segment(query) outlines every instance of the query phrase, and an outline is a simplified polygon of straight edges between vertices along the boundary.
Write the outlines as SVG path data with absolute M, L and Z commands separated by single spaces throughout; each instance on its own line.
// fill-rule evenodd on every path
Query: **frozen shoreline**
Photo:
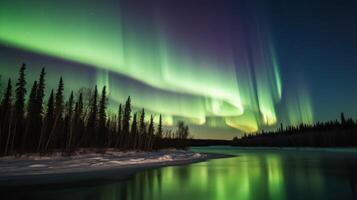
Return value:
M 121 152 L 108 150 L 104 153 L 81 153 L 71 156 L 66 157 L 58 155 L 54 155 L 50 157 L 41 157 L 33 155 L 18 157 L 6 157 L 0 158 L 0 186 L 7 186 L 26 185 L 85 181 L 97 179 L 104 180 L 122 180 L 127 178 L 137 172 L 142 170 L 165 166 L 181 165 L 204 161 L 208 159 L 232 157 L 231 156 L 218 154 L 196 153 L 191 151 L 168 149 L 159 151 L 147 152 L 137 152 L 133 151 L 125 152 Z

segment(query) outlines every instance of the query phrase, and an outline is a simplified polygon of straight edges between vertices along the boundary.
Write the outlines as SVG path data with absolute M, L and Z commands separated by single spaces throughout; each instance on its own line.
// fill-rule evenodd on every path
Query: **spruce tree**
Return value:
M 159 122 L 156 135 L 158 138 L 162 138 L 162 131 L 163 133 L 162 128 L 162 118 L 161 113 L 159 117 Z
M 154 128 L 153 116 L 151 114 L 150 121 L 148 129 L 148 138 L 146 142 L 147 142 L 146 147 L 147 145 L 146 149 L 148 150 L 151 150 L 152 149 L 152 145 L 154 141 L 153 142 L 154 132 L 155 131 Z
M 36 102 L 36 96 L 37 90 L 38 84 L 37 86 L 37 81 L 34 81 L 34 82 L 31 89 L 28 102 L 27 109 L 28 115 L 33 114 L 34 110 L 35 112 Z
M 188 126 L 183 123 L 185 122 L 179 121 L 177 125 L 177 129 L 176 136 L 178 140 L 178 148 L 185 148 L 186 144 L 186 140 L 188 139 L 189 134 L 189 130 Z
M 3 113 L 10 109 L 12 101 L 11 96 L 12 98 L 12 86 L 11 79 L 8 79 L 8 82 L 5 93 L 1 102 L 1 105 L 0 105 L 2 113 L 0 114 L 5 114 Z
M 106 86 L 104 86 L 102 90 L 101 98 L 100 98 L 98 115 L 99 123 L 99 143 L 100 141 L 101 145 L 104 145 L 105 141 L 105 139 L 107 136 L 107 130 L 106 125 L 107 117 L 106 113 L 107 105 Z
M 33 129 L 32 138 L 33 136 L 35 141 L 36 141 L 34 145 L 33 148 L 35 151 L 36 145 L 38 146 L 40 144 L 35 144 L 38 143 L 39 143 L 40 138 L 43 130 L 42 131 L 43 125 L 43 115 L 44 113 L 43 104 L 45 93 L 45 70 L 46 69 L 42 68 L 38 82 L 37 87 L 35 102 L 34 108 L 33 119 Z
M 53 129 L 54 129 L 55 113 L 55 107 L 54 92 L 52 89 L 47 104 L 47 111 L 45 117 L 43 129 L 41 132 L 39 146 L 38 150 L 42 152 L 46 151 L 49 145 L 50 141 L 50 135 Z
M 15 109 L 14 113 L 15 125 L 11 133 L 12 134 L 12 138 L 10 144 L 10 151 L 14 150 L 14 147 L 20 147 L 21 145 L 23 135 L 24 127 L 24 122 L 25 104 L 26 86 L 26 81 L 25 74 L 26 66 L 27 65 L 23 64 L 22 65 L 19 72 L 19 76 L 18 80 L 16 84 L 16 96 L 14 109 Z
M 67 118 L 71 119 L 69 118 L 71 118 L 73 113 L 74 97 L 73 91 L 71 91 L 70 96 L 67 103 L 66 108 L 66 114 Z
M 83 112 L 83 95 L 84 94 L 80 93 L 77 101 L 75 107 L 75 114 L 77 117 L 81 117 Z
M 106 117 L 107 102 L 106 91 L 106 87 L 104 86 L 102 90 L 102 93 L 101 98 L 99 104 L 99 113 L 98 111 L 99 118 L 99 122 L 100 126 L 103 126 L 104 128 L 106 120 L 107 116 Z
M 123 125 L 123 131 L 124 133 L 128 133 L 129 131 L 129 127 L 131 111 L 131 101 L 130 96 L 129 96 L 126 102 L 124 109 L 123 122 L 122 121 Z
M 159 119 L 159 123 L 157 129 L 155 139 L 156 137 L 155 144 L 155 148 L 159 148 L 163 145 L 161 144 L 162 142 L 163 133 L 162 126 L 162 117 L 160 113 Z
M 77 101 L 75 107 L 74 114 L 74 118 L 73 131 L 75 134 L 71 143 L 71 144 L 75 146 L 79 145 L 83 136 L 84 127 L 83 120 L 83 110 L 84 106 L 83 101 L 83 95 L 84 94 L 80 93 Z
M 44 68 L 42 68 L 38 82 L 37 93 L 36 97 L 37 103 L 37 111 L 39 115 L 42 115 L 43 113 L 43 101 L 45 94 L 44 92 L 45 88 L 45 77 L 46 73 Z
M 98 112 L 97 101 L 98 95 L 97 86 L 95 86 L 93 94 L 91 98 L 89 115 L 87 123 L 86 140 L 86 145 L 91 146 L 95 145 L 95 144 L 97 141 L 96 131 L 97 125 L 97 116 Z
M 141 112 L 141 114 L 139 124 L 139 148 L 143 148 L 146 140 L 146 129 L 145 116 L 145 112 L 144 107 Z
M 12 88 L 11 79 L 9 79 L 8 82 L 5 92 L 5 93 L 1 102 L 0 109 L 1 110 L 0 115 L 0 154 L 4 154 L 3 153 L 5 150 L 6 141 L 9 139 L 8 130 L 10 118 L 12 103 Z
M 131 145 L 133 149 L 136 149 L 137 148 L 138 136 L 137 118 L 137 114 L 135 113 L 134 112 L 131 128 L 132 143 Z
M 154 128 L 153 117 L 151 114 L 149 126 L 148 129 L 148 131 L 149 135 L 153 135 L 154 133 Z
M 64 86 L 62 77 L 60 77 L 60 79 L 57 90 L 55 97 L 55 106 L 54 111 L 56 120 L 61 119 L 63 115 L 64 93 L 63 95 L 64 90 Z
M 55 97 L 55 109 L 54 107 L 55 120 L 53 129 L 51 132 L 50 137 L 50 141 L 53 142 L 54 147 L 57 148 L 63 147 L 63 144 L 65 144 L 65 138 L 63 128 L 64 128 L 63 123 L 64 103 L 64 85 L 62 77 L 60 77 L 60 78 L 57 90 Z
M 35 150 L 35 144 L 38 140 L 39 139 L 35 136 L 37 135 L 37 131 L 39 131 L 39 127 L 36 126 L 35 123 L 37 113 L 36 106 L 36 96 L 37 90 L 38 84 L 37 86 L 37 81 L 34 81 L 30 94 L 28 102 L 27 109 L 26 125 L 24 133 L 22 140 L 22 150 L 27 151 Z
M 38 82 L 38 85 L 36 95 L 36 110 L 34 118 L 34 126 L 41 127 L 43 127 L 43 120 L 44 110 L 43 106 L 45 94 L 45 74 L 46 76 L 45 70 L 46 69 L 42 68 Z M 38 140 L 41 134 L 37 129 L 36 136 L 38 138 Z
M 115 147 L 117 148 L 122 146 L 123 139 L 122 128 L 122 106 L 123 105 L 119 104 L 118 114 L 117 123 L 117 127 L 116 142 Z
M 123 129 L 122 129 L 124 136 L 125 147 L 128 148 L 130 137 L 129 129 L 130 125 L 131 111 L 131 102 L 130 95 L 127 100 L 124 108 L 124 112 L 122 121 Z
M 3 122 L 5 119 L 5 115 L 9 112 L 11 108 L 12 98 L 12 88 L 11 79 L 9 79 L 8 82 L 5 92 L 5 93 L 2 99 L 0 106 L 0 123 L 3 123 Z M 0 126 L 2 127 L 2 124 Z
M 67 103 L 66 106 L 65 124 L 65 135 L 66 147 L 66 151 L 69 152 L 71 148 L 71 144 L 73 136 L 72 129 L 72 120 L 73 112 L 74 96 L 73 91 L 72 91 L 69 98 Z
M 25 108 L 24 110 L 25 104 L 25 96 L 27 91 L 26 90 L 26 83 L 25 74 L 26 66 L 27 65 L 23 64 L 20 69 L 19 74 L 18 82 L 16 84 L 16 94 L 15 107 L 15 111 L 16 119 L 20 121 L 22 121 L 24 118 Z
M 54 107 L 54 92 L 52 89 L 48 100 L 46 116 L 46 121 L 48 122 L 52 122 L 47 124 L 49 125 L 51 129 L 52 127 L 55 116 Z

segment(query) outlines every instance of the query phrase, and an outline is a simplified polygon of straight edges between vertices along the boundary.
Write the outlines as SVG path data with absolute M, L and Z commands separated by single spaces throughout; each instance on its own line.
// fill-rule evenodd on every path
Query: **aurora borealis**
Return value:
M 29 63 L 29 79 L 34 79 L 38 76 L 40 68 L 45 66 L 48 72 L 48 85 L 54 88 L 60 75 L 64 77 L 67 93 L 78 88 L 108 85 L 112 109 L 114 113 L 117 105 L 131 95 L 135 109 L 143 108 L 156 116 L 162 113 L 165 125 L 171 126 L 179 120 L 183 120 L 190 124 L 193 135 L 198 138 L 227 138 L 244 133 L 251 133 L 263 129 L 276 128 L 281 122 L 285 125 L 304 123 L 311 123 L 315 121 L 312 91 L 303 71 L 294 69 L 295 79 L 288 73 L 282 73 L 291 69 L 281 63 L 281 54 L 287 54 L 276 49 L 276 41 L 280 39 L 274 35 L 274 22 L 266 7 L 252 1 L 224 1 L 220 2 L 212 1 L 168 1 L 160 0 L 150 1 L 79 0 L 75 1 L 19 0 L 1 0 L 0 5 L 0 43 L 1 63 L 0 74 L 4 77 L 15 77 L 18 66 L 23 62 Z

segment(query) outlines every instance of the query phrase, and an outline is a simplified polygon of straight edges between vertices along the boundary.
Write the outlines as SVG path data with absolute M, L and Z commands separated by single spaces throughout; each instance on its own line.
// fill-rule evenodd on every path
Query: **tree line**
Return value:
M 281 123 L 280 128 L 274 131 L 262 131 L 255 134 L 249 135 L 245 134 L 240 138 L 237 137 L 233 138 L 232 144 L 236 146 L 277 146 L 275 147 L 284 146 L 300 146 L 317 147 L 352 146 L 357 146 L 357 120 L 353 120 L 352 118 L 345 119 L 344 113 L 341 113 L 340 120 L 336 120 L 324 122 L 318 122 L 311 125 L 305 124 L 301 124 L 297 126 L 288 126 L 284 128 Z
M 22 64 L 20 68 L 18 78 L 13 89 L 13 83 L 10 77 L 2 95 L 0 106 L 0 155 L 20 154 L 34 152 L 45 154 L 60 150 L 62 152 L 69 155 L 79 148 L 94 148 L 100 150 L 107 148 L 116 148 L 122 150 L 141 150 L 148 151 L 167 147 L 184 148 L 186 145 L 186 140 L 189 135 L 189 127 L 182 122 L 178 122 L 176 130 L 163 130 L 162 117 L 160 114 L 158 125 L 154 125 L 154 117 L 152 114 L 149 121 L 145 121 L 145 110 L 143 109 L 139 112 L 133 112 L 131 104 L 131 99 L 129 95 L 124 105 L 120 104 L 116 114 L 110 114 L 107 109 L 108 107 L 108 97 L 106 85 L 99 92 L 97 86 L 92 89 L 81 89 L 75 93 L 72 91 L 66 101 L 64 95 L 64 80 L 60 77 L 57 89 L 51 91 L 45 103 L 46 72 L 44 67 L 41 71 L 38 80 L 34 81 L 27 97 L 26 65 Z

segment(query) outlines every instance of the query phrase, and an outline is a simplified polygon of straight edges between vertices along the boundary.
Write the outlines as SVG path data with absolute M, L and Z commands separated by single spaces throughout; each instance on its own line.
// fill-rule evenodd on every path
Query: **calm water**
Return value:
M 261 149 L 241 149 L 228 147 L 194 148 L 195 151 L 233 154 L 238 156 L 233 158 L 219 159 L 184 166 L 168 167 L 145 171 L 137 174 L 127 181 L 101 184 L 85 185 L 45 187 L 18 188 L 16 194 L 12 191 L 2 195 L 8 196 L 8 199 L 88 199 L 110 200 L 115 199 L 137 199 L 158 200 L 162 199 L 175 200 L 192 199 L 196 200 L 219 199 L 259 200 L 268 199 L 274 200 L 291 199 L 329 199 L 340 200 L 357 199 L 357 153 L 345 152 L 341 151 L 337 152 Z

